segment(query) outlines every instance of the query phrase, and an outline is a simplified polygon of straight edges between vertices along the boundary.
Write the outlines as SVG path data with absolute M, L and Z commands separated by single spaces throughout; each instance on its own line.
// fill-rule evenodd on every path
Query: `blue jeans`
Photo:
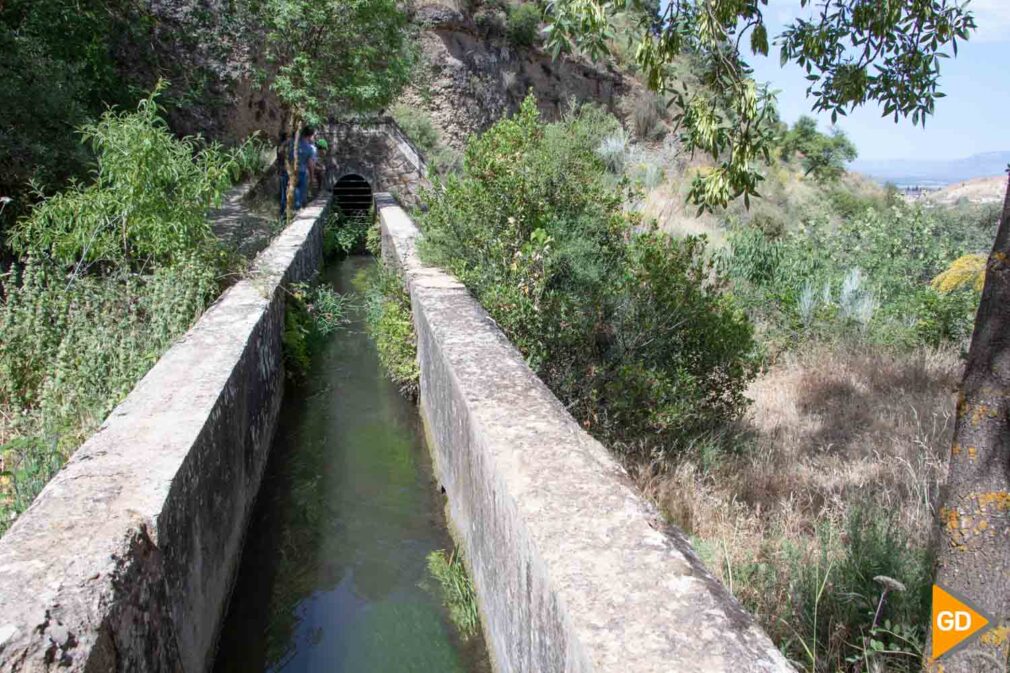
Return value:
M 287 199 L 287 194 L 289 183 L 289 177 L 287 173 L 280 173 L 280 215 L 283 219 L 286 213 Z
M 305 206 L 308 198 L 309 181 L 308 170 L 302 171 L 300 169 L 295 190 L 295 208 L 299 209 Z

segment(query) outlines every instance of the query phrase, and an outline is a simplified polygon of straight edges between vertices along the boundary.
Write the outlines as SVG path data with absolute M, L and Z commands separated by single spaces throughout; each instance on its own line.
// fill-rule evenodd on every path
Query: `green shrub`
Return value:
M 285 323 L 282 335 L 282 343 L 286 368 L 290 376 L 301 376 L 309 370 L 312 356 L 328 336 L 346 324 L 350 300 L 346 295 L 342 295 L 327 285 L 310 285 L 306 283 L 295 283 L 288 290 L 288 300 L 286 304 Z
M 403 132 L 420 150 L 426 154 L 430 153 L 438 147 L 441 141 L 440 135 L 430 116 L 421 108 L 403 103 L 397 103 L 390 111 L 397 124 Z
M 508 14 L 507 29 L 510 40 L 516 45 L 527 47 L 532 46 L 538 39 L 542 14 L 536 4 L 523 2 L 510 8 Z
M 928 287 L 924 287 L 911 300 L 916 321 L 914 326 L 916 341 L 934 346 L 945 343 L 966 344 L 973 330 L 975 316 L 979 302 L 979 295 L 971 287 L 948 293 L 940 293 Z
M 816 218 L 773 239 L 754 227 L 739 227 L 731 232 L 722 267 L 734 281 L 734 291 L 753 319 L 764 325 L 772 342 L 794 343 L 797 331 L 811 338 L 852 338 L 903 347 L 964 340 L 970 332 L 978 295 L 968 292 L 942 297 L 929 287 L 929 281 L 961 255 L 985 247 L 989 229 L 973 222 L 979 211 L 962 213 L 900 204 L 884 210 L 869 205 L 841 226 L 830 220 Z
M 366 238 L 374 220 L 374 212 L 364 216 L 346 216 L 340 213 L 338 209 L 334 209 L 328 216 L 323 228 L 323 247 L 324 255 L 329 258 L 341 257 L 353 254 L 362 254 L 367 252 Z
M 375 342 L 380 362 L 387 375 L 406 397 L 417 398 L 420 372 L 417 357 L 416 335 L 413 324 L 410 299 L 399 277 L 392 271 L 380 265 L 358 282 L 365 297 L 365 315 L 368 328 Z
M 43 200 L 10 234 L 10 246 L 21 255 L 46 256 L 62 264 L 129 263 L 136 267 L 154 263 L 172 263 L 178 257 L 198 250 L 208 254 L 217 244 L 206 216 L 230 184 L 234 160 L 216 146 L 205 146 L 196 138 L 176 139 L 158 113 L 157 91 L 141 102 L 135 112 L 106 112 L 99 122 L 83 127 L 83 136 L 96 153 L 98 167 L 93 184 L 78 184 Z
M 725 283 L 705 254 L 705 239 L 690 237 L 678 240 L 656 232 L 635 236 L 629 248 L 625 274 L 617 288 L 618 294 L 613 322 L 614 342 L 607 357 L 615 364 L 601 390 L 612 437 L 659 437 L 671 444 L 719 426 L 745 406 L 744 389 L 756 372 L 756 361 L 748 355 L 754 350 L 752 327 L 724 291 Z
M 743 404 L 742 388 L 753 374 L 751 330 L 745 318 L 734 308 L 718 271 L 706 259 L 702 239 L 677 241 L 656 232 L 641 233 L 638 219 L 624 210 L 625 185 L 616 188 L 597 151 L 602 140 L 619 128 L 615 119 L 595 108 L 584 108 L 553 124 L 541 124 L 533 98 L 527 98 L 517 116 L 500 122 L 468 145 L 461 174 L 447 178 L 426 195 L 430 208 L 421 218 L 425 236 L 420 247 L 425 260 L 451 270 L 475 295 L 531 365 L 583 424 L 620 450 L 643 451 L 670 449 L 682 436 L 737 416 Z
M 425 111 L 417 107 L 399 103 L 391 111 L 396 122 L 407 136 L 423 154 L 430 173 L 442 175 L 458 170 L 460 158 L 457 151 L 443 143 L 439 132 L 431 118 Z

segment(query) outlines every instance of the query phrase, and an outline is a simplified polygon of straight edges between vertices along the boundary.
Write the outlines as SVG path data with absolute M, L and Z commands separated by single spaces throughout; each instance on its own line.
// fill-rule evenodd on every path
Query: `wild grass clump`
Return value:
M 623 173 L 628 156 L 628 148 L 629 140 L 625 131 L 621 128 L 617 128 L 614 132 L 608 135 L 601 140 L 596 150 L 597 153 L 609 171 L 617 175 L 619 175 Z
M 470 289 L 545 382 L 587 428 L 624 454 L 642 456 L 672 450 L 686 437 L 738 416 L 744 405 L 742 391 L 754 372 L 752 329 L 725 290 L 725 281 L 706 253 L 703 239 L 678 240 L 650 229 L 623 208 L 628 185 L 614 182 L 597 150 L 619 127 L 614 118 L 595 108 L 582 108 L 554 125 L 541 123 L 533 98 L 527 98 L 517 116 L 500 122 L 468 146 L 461 175 L 448 178 L 427 195 L 430 210 L 422 216 L 422 256 L 452 272 Z
M 712 439 L 736 451 L 707 450 L 704 444 L 682 453 L 677 463 L 656 464 L 640 473 L 640 484 L 689 535 L 708 566 L 757 618 L 801 670 L 822 673 L 853 670 L 858 659 L 866 670 L 917 672 L 928 614 L 932 567 L 930 536 L 939 484 L 943 481 L 953 426 L 954 390 L 960 374 L 959 354 L 951 349 L 867 349 L 857 344 L 809 344 L 784 356 L 748 388 L 754 402 L 743 423 Z M 878 618 L 876 614 L 886 578 L 899 581 L 905 589 L 888 591 Z
M 312 356 L 328 336 L 332 334 L 347 323 L 351 300 L 347 295 L 343 295 L 326 285 L 311 285 L 307 283 L 295 283 L 288 288 L 285 317 L 285 325 L 282 334 L 282 343 L 286 369 L 289 376 L 302 376 L 310 369 Z
M 475 591 L 460 554 L 455 549 L 450 556 L 443 550 L 435 550 L 427 556 L 428 573 L 437 581 L 442 591 L 443 600 L 451 620 L 465 639 L 469 639 L 478 633 L 480 623 Z
M 365 311 L 366 325 L 375 342 L 380 362 L 389 379 L 398 387 L 401 393 L 412 399 L 418 396 L 420 371 L 417 356 L 417 339 L 412 317 L 410 298 L 400 278 L 391 270 L 381 265 L 355 281 L 365 297 Z
M 341 213 L 335 208 L 328 216 L 323 229 L 323 253 L 328 258 L 340 258 L 354 254 L 362 254 L 368 251 L 366 238 L 375 220 L 374 210 L 365 215 L 348 216 Z

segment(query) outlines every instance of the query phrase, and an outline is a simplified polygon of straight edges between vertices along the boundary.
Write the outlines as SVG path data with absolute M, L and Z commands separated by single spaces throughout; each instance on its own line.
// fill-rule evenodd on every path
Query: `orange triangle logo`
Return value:
M 932 658 L 936 659 L 963 644 L 990 626 L 990 619 L 974 608 L 937 585 L 933 585 L 932 592 Z

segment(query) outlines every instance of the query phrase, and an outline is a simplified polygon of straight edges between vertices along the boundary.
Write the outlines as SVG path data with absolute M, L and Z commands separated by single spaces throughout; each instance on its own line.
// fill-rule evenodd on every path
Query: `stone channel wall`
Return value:
M 636 491 L 624 471 L 602 445 L 588 435 L 537 377 L 483 309 L 453 276 L 421 264 L 414 250 L 419 231 L 390 195 L 377 195 L 384 257 L 402 272 L 410 293 L 418 341 L 422 414 L 427 425 L 437 475 L 447 493 L 450 523 L 476 586 L 484 630 L 496 671 L 503 673 L 645 673 L 679 671 L 698 673 L 767 673 L 792 670 L 772 642 L 702 564 L 681 533 L 665 524 Z
M 311 278 L 321 263 L 322 200 L 305 209 L 256 259 L 250 276 L 228 289 L 187 334 L 162 357 L 97 431 L 76 453 L 0 541 L 0 671 L 162 672 L 199 673 L 207 669 L 240 557 L 245 528 L 269 452 L 283 391 L 282 340 L 286 283 Z

